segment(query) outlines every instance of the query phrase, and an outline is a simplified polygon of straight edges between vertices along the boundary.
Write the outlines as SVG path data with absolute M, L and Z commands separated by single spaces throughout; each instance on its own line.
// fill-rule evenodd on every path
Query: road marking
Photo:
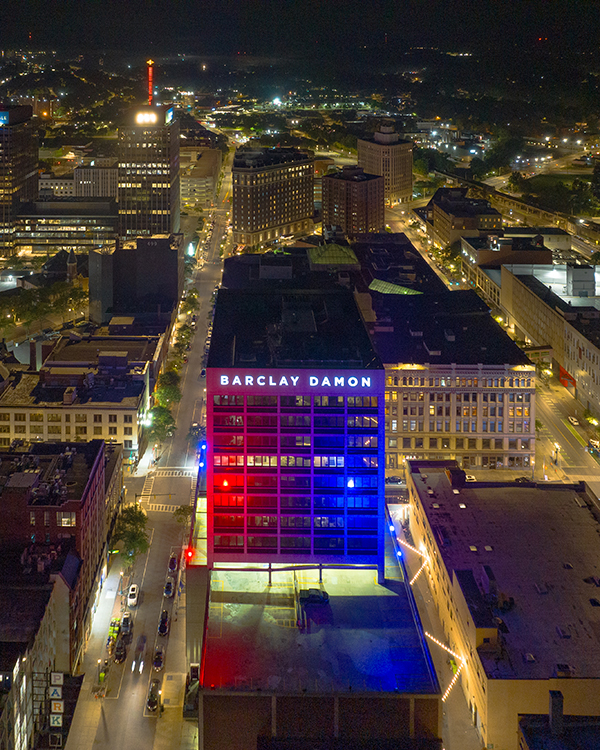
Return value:
M 143 502 L 148 501 L 148 499 L 152 493 L 153 486 L 154 482 L 154 474 L 148 474 L 145 479 L 143 488 L 140 497 L 140 501 Z
M 162 470 L 157 470 L 155 474 L 157 478 L 172 477 L 181 477 L 192 478 L 197 476 L 197 472 L 193 469 L 160 469 Z
M 567 420 L 563 420 L 563 422 L 571 433 L 578 441 L 582 446 L 587 446 L 587 441 L 583 439 L 583 438 Z
M 153 503 L 147 505 L 147 511 L 160 512 L 168 512 L 172 513 L 181 506 L 175 505 L 166 505 Z

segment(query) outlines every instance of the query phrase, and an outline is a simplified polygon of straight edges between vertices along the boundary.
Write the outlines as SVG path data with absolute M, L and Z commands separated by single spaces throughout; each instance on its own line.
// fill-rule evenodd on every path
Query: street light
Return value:
M 97 674 L 98 680 L 99 685 L 100 683 L 100 672 L 102 659 L 101 661 L 100 657 L 97 661 L 97 670 L 98 676 Z

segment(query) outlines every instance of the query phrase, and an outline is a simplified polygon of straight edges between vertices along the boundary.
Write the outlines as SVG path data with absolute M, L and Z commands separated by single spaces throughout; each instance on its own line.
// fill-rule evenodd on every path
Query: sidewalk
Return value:
M 66 744 L 67 750 L 90 750 L 93 746 L 101 714 L 102 701 L 96 698 L 94 690 L 97 684 L 98 659 L 102 654 L 106 654 L 106 640 L 111 618 L 113 614 L 113 610 L 117 602 L 120 583 L 120 565 L 113 565 L 105 581 L 101 592 L 97 609 L 93 618 L 91 635 L 83 658 L 78 670 L 79 674 L 85 674 Z
M 120 566 L 115 563 L 109 573 L 103 587 L 92 627 L 92 632 L 78 674 L 85 674 L 66 744 L 66 750 L 93 750 L 102 715 L 103 700 L 96 698 L 95 689 L 98 684 L 98 658 L 108 658 L 106 647 L 106 640 L 111 617 L 121 615 L 121 607 L 119 594 L 120 580 Z M 196 750 L 198 741 L 198 729 L 197 722 L 183 719 L 182 714 L 185 685 L 185 673 L 173 673 L 174 678 L 183 676 L 183 681 L 173 680 L 172 696 L 173 706 L 165 705 L 161 715 L 157 717 L 153 745 L 149 750 Z M 186 596 L 184 587 L 177 608 L 177 616 L 173 616 L 170 633 L 185 644 L 185 622 Z M 106 687 L 110 691 L 111 687 L 109 674 Z M 166 697 L 169 686 L 162 690 Z M 126 589 L 126 581 L 122 586 Z
M 442 737 L 444 750 L 481 750 L 483 746 L 482 742 L 472 722 L 471 716 L 461 684 L 457 682 L 442 705 Z M 412 590 L 423 630 L 441 642 L 447 642 L 428 588 L 426 575 L 423 571 L 414 584 Z M 453 672 L 448 661 L 448 654 L 427 637 L 426 644 L 433 661 L 440 688 L 443 695 L 453 677 Z M 421 559 L 404 547 L 402 547 L 404 566 L 410 581 L 421 566 Z M 404 539 L 404 533 L 395 518 L 393 521 L 398 539 Z

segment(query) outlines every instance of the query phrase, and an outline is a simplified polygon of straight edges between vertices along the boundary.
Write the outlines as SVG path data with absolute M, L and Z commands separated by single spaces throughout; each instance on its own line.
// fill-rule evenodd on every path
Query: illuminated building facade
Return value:
M 384 371 L 366 332 L 350 291 L 343 290 L 258 293 L 220 290 L 217 301 L 213 335 L 207 370 L 207 428 L 208 562 L 311 562 L 377 565 L 383 575 L 383 436 Z
M 173 108 L 143 106 L 130 114 L 130 122 L 119 129 L 119 158 L 118 195 L 120 226 L 119 233 L 121 237 L 129 238 L 159 234 L 178 233 L 180 220 L 179 193 L 179 126 L 173 115 Z
M 384 182 L 385 201 L 391 203 L 412 201 L 413 181 L 412 173 L 413 153 L 413 145 L 412 141 L 401 140 L 392 125 L 385 124 L 370 138 L 357 139 L 358 164 L 366 173 L 383 176 Z
M 32 111 L 31 105 L 0 107 L 0 254 L 6 256 L 14 254 L 15 250 L 14 238 L 20 202 L 33 200 L 37 197 L 38 185 L 38 149 L 31 121 Z
M 386 467 L 392 476 L 404 468 L 407 459 L 455 459 L 466 469 L 510 469 L 532 471 L 535 457 L 535 367 L 491 316 L 487 307 L 471 290 L 433 295 L 380 295 L 377 301 L 379 321 L 371 325 L 372 338 L 385 365 L 386 375 L 385 409 L 386 429 Z
M 279 237 L 311 233 L 313 228 L 314 198 L 313 160 L 306 153 L 290 148 L 238 149 L 235 154 L 232 171 L 233 198 L 232 209 L 233 238 L 235 242 L 250 245 L 277 240 Z

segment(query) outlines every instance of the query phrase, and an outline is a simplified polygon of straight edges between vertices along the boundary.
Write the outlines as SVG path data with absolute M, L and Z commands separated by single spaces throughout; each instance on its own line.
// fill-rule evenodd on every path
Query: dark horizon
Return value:
M 26 0 L 15 5 L 4 0 L 0 10 L 0 47 L 94 51 L 110 50 L 160 54 L 201 54 L 222 55 L 245 54 L 274 56 L 324 54 L 328 56 L 351 55 L 363 47 L 388 51 L 388 55 L 400 54 L 412 45 L 475 50 L 484 45 L 497 46 L 501 55 L 503 47 L 521 46 L 524 50 L 538 46 L 547 46 L 551 52 L 596 50 L 600 27 L 600 15 L 596 4 L 585 0 L 517 0 L 501 3 L 496 0 L 465 0 L 459 4 L 437 0 L 373 0 L 368 4 L 360 1 L 262 0 L 156 0 L 130 0 L 125 4 L 116 0 Z

